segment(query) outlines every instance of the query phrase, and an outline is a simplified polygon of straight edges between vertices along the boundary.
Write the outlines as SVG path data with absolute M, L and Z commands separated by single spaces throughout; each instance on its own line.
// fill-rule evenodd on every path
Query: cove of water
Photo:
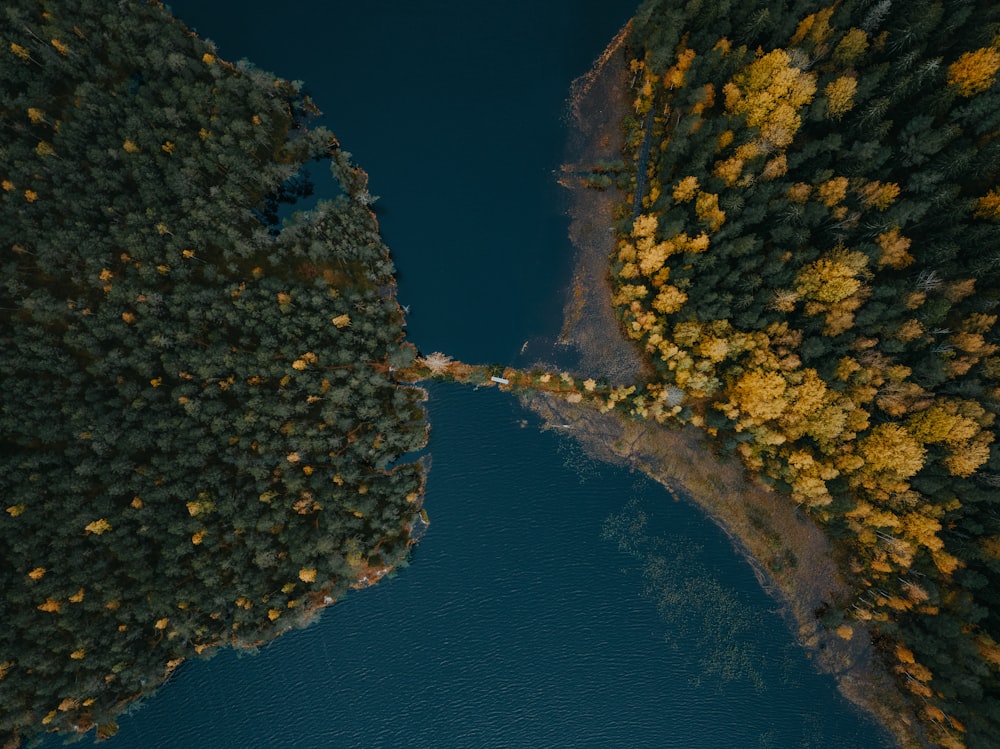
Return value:
M 570 747 L 867 748 L 892 746 L 885 734 L 838 695 L 831 677 L 819 675 L 728 539 L 693 507 L 672 501 L 662 488 L 638 475 L 589 460 L 565 434 L 540 430 L 536 418 L 503 393 L 433 383 L 428 404 L 433 462 L 425 502 L 433 523 L 405 569 L 371 589 L 353 592 L 307 629 L 284 636 L 251 657 L 225 651 L 209 661 L 186 663 L 160 692 L 124 717 L 108 749 L 303 747 Z M 286 8 L 265 1 L 182 1 L 171 6 L 229 59 L 244 57 L 289 79 L 304 79 L 342 143 L 370 174 L 380 222 L 400 272 L 400 301 L 412 307 L 408 336 L 425 352 L 440 350 L 470 362 L 512 362 L 525 340 L 554 336 L 572 257 L 554 178 L 566 136 L 561 116 L 570 81 L 585 70 L 634 9 L 627 0 L 560 0 L 475 3 L 448 0 L 378 3 L 298 2 Z
M 410 305 L 408 336 L 423 352 L 443 351 L 461 361 L 510 364 L 528 336 L 555 337 L 560 325 L 562 295 L 571 259 L 561 207 L 564 198 L 552 175 L 561 163 L 566 138 L 563 120 L 571 80 L 584 73 L 635 9 L 636 0 L 507 0 L 500 2 L 457 0 L 389 0 L 374 3 L 321 0 L 300 0 L 286 5 L 262 0 L 173 0 L 173 12 L 218 47 L 226 59 L 247 58 L 261 68 L 291 80 L 300 80 L 324 113 L 324 122 L 370 176 L 369 189 L 380 198 L 374 207 L 399 272 L 400 303 Z

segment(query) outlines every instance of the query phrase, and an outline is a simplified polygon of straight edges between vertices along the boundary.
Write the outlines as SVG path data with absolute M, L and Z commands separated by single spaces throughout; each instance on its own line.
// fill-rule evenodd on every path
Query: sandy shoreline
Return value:
M 737 460 L 717 458 L 705 443 L 706 436 L 697 428 L 668 429 L 651 422 L 632 421 L 540 394 L 527 405 L 549 422 L 572 425 L 569 431 L 593 457 L 634 467 L 663 484 L 673 495 L 692 501 L 726 532 L 753 568 L 762 586 L 780 602 L 790 626 L 821 670 L 835 675 L 843 695 L 884 724 L 904 748 L 926 746 L 913 711 L 898 691 L 891 676 L 872 655 L 870 633 L 862 622 L 851 621 L 839 630 L 820 625 L 816 612 L 848 598 L 850 590 L 837 564 L 829 538 L 789 500 L 748 479 Z M 618 125 L 630 106 L 624 45 L 626 25 L 588 74 L 575 82 L 570 109 L 573 132 L 560 183 L 570 191 L 570 236 L 576 251 L 573 279 L 568 291 L 560 343 L 579 351 L 582 373 L 623 384 L 641 379 L 646 367 L 633 344 L 622 335 L 610 303 L 608 257 L 615 248 L 614 214 L 626 198 L 617 190 L 598 191 L 585 186 L 581 177 L 597 161 L 612 161 L 621 158 L 622 136 Z

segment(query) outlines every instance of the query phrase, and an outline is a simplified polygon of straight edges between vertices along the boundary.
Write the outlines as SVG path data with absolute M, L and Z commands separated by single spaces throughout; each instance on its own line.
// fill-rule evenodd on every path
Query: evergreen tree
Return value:
M 297 86 L 245 65 L 231 65 L 154 3 L 17 0 L 3 9 L 0 78 L 0 265 L 0 490 L 5 498 L 0 517 L 0 734 L 15 742 L 44 730 L 113 732 L 113 718 L 125 703 L 161 683 L 183 660 L 228 645 L 251 647 L 305 622 L 348 589 L 374 582 L 404 558 L 420 511 L 424 472 L 420 463 L 398 464 L 400 456 L 425 444 L 426 428 L 419 390 L 397 386 L 390 371 L 413 361 L 394 294 L 393 267 L 368 206 L 367 179 L 326 129 L 309 124 L 319 111 Z M 325 159 L 340 183 L 343 194 L 282 220 L 283 206 L 308 193 L 304 164 Z

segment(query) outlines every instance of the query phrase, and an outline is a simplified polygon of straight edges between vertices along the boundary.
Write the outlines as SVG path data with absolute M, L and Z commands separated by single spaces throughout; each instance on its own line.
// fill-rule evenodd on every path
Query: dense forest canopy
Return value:
M 613 265 L 614 301 L 626 330 L 646 352 L 658 375 L 633 401 L 632 411 L 663 420 L 677 415 L 700 425 L 838 537 L 857 585 L 856 597 L 828 613 L 830 626 L 869 622 L 880 651 L 915 705 L 933 741 L 948 747 L 1000 746 L 1000 471 L 995 419 L 1000 397 L 1000 184 L 1000 5 L 972 0 L 893 2 L 889 0 L 715 2 L 652 0 L 640 8 L 631 34 L 633 111 L 626 124 L 635 173 L 627 185 L 630 196 Z
M 367 178 L 328 131 L 311 123 L 319 111 L 299 85 L 221 58 L 155 2 L 13 0 L 0 14 L 0 382 L 0 586 L 0 733 L 13 744 L 44 730 L 114 732 L 114 717 L 129 700 L 154 688 L 186 658 L 229 644 L 251 647 L 303 622 L 350 587 L 372 583 L 404 558 L 421 515 L 423 466 L 398 460 L 427 438 L 420 391 L 396 385 L 394 373 L 488 379 L 494 372 L 455 363 L 442 353 L 418 359 L 404 339 L 391 262 L 368 204 Z M 836 538 L 857 590 L 816 614 L 844 638 L 866 631 L 918 714 L 929 742 L 948 747 L 1000 746 L 1000 451 L 995 417 L 1000 400 L 1000 183 L 1000 8 L 984 0 L 755 0 L 751 2 L 647 0 L 632 23 L 627 154 L 635 168 L 620 175 L 629 193 L 612 262 L 613 300 L 624 328 L 648 356 L 652 381 L 616 387 L 564 374 L 503 372 L 503 379 L 642 418 L 698 424 Z M 342 191 L 294 216 L 285 207 L 308 193 L 310 162 L 328 163 Z M 592 182 L 607 187 L 616 167 L 604 165 Z
M 367 178 L 327 130 L 308 123 L 319 111 L 299 87 L 244 64 L 228 64 L 156 3 L 101 0 L 13 0 L 0 11 L 0 360 L 0 590 L 0 737 L 14 742 L 42 730 L 114 732 L 113 717 L 126 701 L 158 685 L 184 659 L 226 644 L 252 647 L 299 623 L 353 586 L 368 585 L 404 558 L 420 514 L 423 466 L 396 460 L 426 442 L 422 392 L 396 385 L 390 372 L 413 361 L 412 348 L 402 342 L 403 315 L 395 300 L 394 269 L 368 206 Z M 280 206 L 306 192 L 305 165 L 315 159 L 329 164 L 343 193 L 279 223 Z

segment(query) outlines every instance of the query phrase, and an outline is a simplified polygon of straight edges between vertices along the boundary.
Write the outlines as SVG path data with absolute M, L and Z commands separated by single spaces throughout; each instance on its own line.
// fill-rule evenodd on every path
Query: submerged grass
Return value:
M 744 602 L 738 591 L 721 583 L 702 561 L 704 551 L 702 546 L 687 539 L 658 536 L 649 532 L 646 514 L 634 498 L 619 512 L 608 516 L 602 527 L 602 538 L 616 544 L 619 550 L 635 559 L 641 570 L 643 596 L 652 601 L 668 632 L 666 643 L 672 650 L 679 650 L 692 643 L 696 644 L 695 652 L 706 653 L 698 662 L 698 671 L 688 676 L 689 686 L 697 688 L 714 681 L 717 685 L 746 679 L 758 692 L 767 688 L 762 674 L 763 658 L 754 641 L 753 634 L 757 621 L 753 609 Z

